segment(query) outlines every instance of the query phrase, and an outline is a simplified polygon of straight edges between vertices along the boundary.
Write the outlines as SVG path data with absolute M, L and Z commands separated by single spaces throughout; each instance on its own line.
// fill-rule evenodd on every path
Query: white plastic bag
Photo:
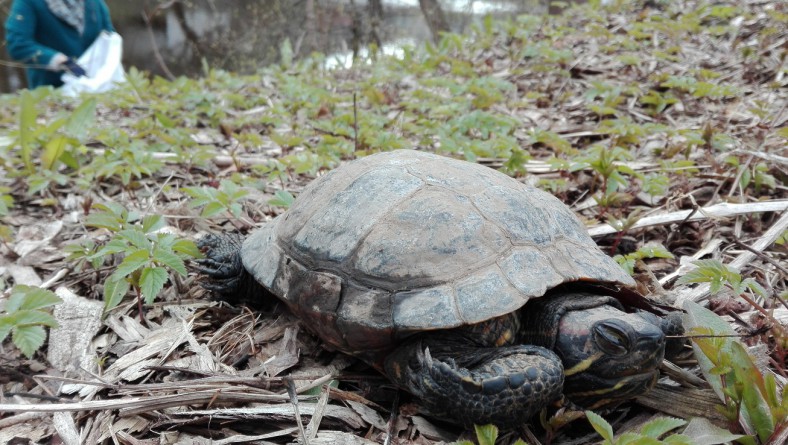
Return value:
M 88 49 L 77 59 L 77 63 L 86 71 L 87 76 L 77 77 L 69 73 L 63 74 L 61 78 L 65 84 L 60 88 L 67 96 L 75 96 L 82 92 L 104 92 L 114 88 L 117 84 L 125 82 L 125 72 L 122 65 L 122 38 L 118 33 L 102 31 Z

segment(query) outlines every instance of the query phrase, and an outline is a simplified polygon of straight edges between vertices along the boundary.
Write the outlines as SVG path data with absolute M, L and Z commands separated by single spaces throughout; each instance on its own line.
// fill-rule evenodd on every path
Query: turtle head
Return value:
M 655 325 L 651 320 L 638 314 L 625 312 L 615 305 L 602 304 L 598 306 L 573 309 L 568 307 L 558 320 L 554 349 L 563 362 L 565 375 L 564 395 L 575 404 L 588 408 L 595 408 L 613 405 L 624 400 L 633 398 L 646 392 L 655 384 L 658 376 L 658 368 L 663 359 L 665 348 L 665 335 L 660 327 Z

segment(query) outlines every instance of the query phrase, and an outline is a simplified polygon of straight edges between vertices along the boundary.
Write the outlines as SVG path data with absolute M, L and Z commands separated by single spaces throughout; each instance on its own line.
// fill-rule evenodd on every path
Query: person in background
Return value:
M 7 51 L 12 58 L 25 63 L 29 89 L 45 85 L 62 86 L 61 76 L 66 70 L 77 76 L 85 75 L 85 71 L 76 63 L 76 59 L 89 47 L 102 31 L 114 32 L 108 8 L 103 0 L 14 0 L 5 26 L 6 30 Z

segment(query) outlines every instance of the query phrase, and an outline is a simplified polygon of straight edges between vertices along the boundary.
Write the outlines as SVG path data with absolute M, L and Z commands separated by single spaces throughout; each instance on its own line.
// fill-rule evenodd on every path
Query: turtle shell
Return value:
M 286 303 L 321 338 L 344 352 L 359 353 L 388 350 L 407 335 L 426 330 L 447 329 L 490 319 L 520 309 L 530 298 L 542 296 L 548 290 L 563 283 L 583 280 L 633 286 L 634 280 L 597 247 L 573 212 L 555 197 L 485 166 L 418 151 L 400 150 L 371 155 L 342 165 L 309 184 L 288 211 L 253 233 L 244 243 L 241 255 L 244 266 L 257 281 Z

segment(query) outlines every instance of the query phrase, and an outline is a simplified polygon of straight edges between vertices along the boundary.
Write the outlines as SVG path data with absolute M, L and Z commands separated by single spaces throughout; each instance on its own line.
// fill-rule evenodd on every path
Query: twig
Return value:
M 34 412 L 23 412 L 23 413 L 16 415 L 0 419 L 0 429 L 6 428 L 17 424 L 29 422 L 46 416 L 46 413 Z
M 308 441 L 301 417 L 299 410 L 298 399 L 295 386 L 291 378 L 286 378 L 285 381 L 287 391 L 290 401 L 293 406 L 295 418 L 298 428 L 301 441 L 302 445 L 308 445 Z
M 353 107 L 354 119 L 353 123 L 354 133 L 354 153 L 359 151 L 358 128 L 357 107 L 357 95 L 354 91 L 353 98 Z
M 35 404 L 0 404 L 0 412 L 33 412 L 44 413 L 107 410 L 124 410 L 128 415 L 146 412 L 170 407 L 203 403 L 215 400 L 226 402 L 232 401 L 237 402 L 285 401 L 290 399 L 285 395 L 250 394 L 239 392 L 221 392 L 217 398 L 217 391 L 210 390 L 186 394 L 178 394 L 159 396 L 125 398 L 120 400 L 109 400 L 87 401 L 69 403 Z
M 62 268 L 54 275 L 42 283 L 39 287 L 46 289 L 50 288 L 68 274 L 70 268 Z
M 775 260 L 762 252 L 754 249 L 748 245 L 742 242 L 738 239 L 734 237 L 734 243 L 738 246 L 753 253 L 758 257 L 768 262 L 774 266 L 779 270 L 786 276 L 788 277 L 788 271 L 785 267 Z
M 388 422 L 386 432 L 386 436 L 384 440 L 384 445 L 394 445 L 394 439 L 397 437 L 395 429 L 396 427 L 399 410 L 399 393 L 396 393 L 393 401 Z
M 788 209 L 788 200 L 773 200 L 748 203 L 722 203 L 696 209 L 678 211 L 665 214 L 648 216 L 640 219 L 627 230 L 629 230 L 658 225 L 662 225 L 682 221 L 690 221 L 713 218 L 718 218 L 734 216 L 744 214 L 767 212 L 783 212 Z M 590 236 L 599 236 L 618 232 L 614 227 L 608 224 L 602 224 L 587 229 Z
M 151 24 L 150 18 L 162 9 L 169 8 L 176 1 L 171 1 L 166 3 L 157 5 L 150 15 L 144 10 L 141 15 L 146 26 L 151 43 L 151 47 L 154 53 L 154 55 L 161 69 L 170 81 L 177 79 L 169 69 L 161 55 L 158 48 Z
M 311 418 L 306 430 L 306 438 L 311 441 L 315 438 L 320 427 L 320 424 L 324 415 L 326 406 L 328 402 L 331 389 L 330 385 L 323 385 L 320 396 L 316 404 L 315 411 Z
M 788 212 L 783 212 L 779 220 L 774 224 L 751 246 L 753 250 L 759 252 L 764 250 L 774 242 L 788 227 Z M 707 283 L 702 283 L 693 288 L 687 287 L 680 287 L 676 289 L 677 293 L 676 302 L 673 304 L 677 307 L 682 307 L 685 301 L 691 301 L 698 302 L 707 298 L 710 293 L 710 285 Z M 754 260 L 757 255 L 748 249 L 728 264 L 732 267 L 739 270 Z

